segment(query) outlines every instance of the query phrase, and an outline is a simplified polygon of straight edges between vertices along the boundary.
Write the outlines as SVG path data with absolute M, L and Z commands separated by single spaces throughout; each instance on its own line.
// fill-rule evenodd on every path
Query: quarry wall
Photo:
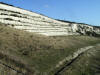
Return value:
M 83 25 L 85 24 L 72 23 L 60 21 L 47 17 L 43 15 L 39 14 L 29 11 L 19 8 L 15 7 L 2 3 L 0 3 L 0 23 L 4 24 L 11 27 L 18 29 L 20 29 L 31 32 L 42 34 L 49 36 L 55 36 L 59 35 L 57 36 L 61 35 L 59 36 L 64 35 L 79 35 L 80 33 L 85 34 L 87 30 L 88 31 L 94 31 L 94 27 L 93 26 Z M 98 32 L 100 32 L 100 28 L 95 29 L 97 30 L 98 29 L 97 33 Z

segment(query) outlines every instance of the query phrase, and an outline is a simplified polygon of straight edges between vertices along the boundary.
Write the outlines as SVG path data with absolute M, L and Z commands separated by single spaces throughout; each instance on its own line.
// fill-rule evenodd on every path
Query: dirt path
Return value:
M 69 68 L 69 65 L 70 67 L 72 63 L 73 64 L 78 58 L 84 54 L 86 54 L 84 53 L 90 50 L 96 46 L 97 45 L 94 46 L 89 46 L 82 48 L 79 49 L 71 55 L 67 57 L 61 61 L 56 65 L 56 69 L 57 67 L 58 69 L 55 73 L 54 75 L 62 75 L 62 74 L 65 70 Z M 21 74 L 22 75 L 27 75 L 25 73 L 21 72 L 21 71 L 14 68 L 6 64 L 1 61 L 0 60 L 0 64 L 16 72 Z M 100 45 L 100 44 L 99 43 L 99 45 Z M 66 62 L 67 62 L 67 63 L 66 64 Z M 64 64 L 64 65 L 63 66 L 63 64 Z M 59 67 L 60 67 L 60 68 L 59 69 Z
M 17 73 L 19 73 L 21 75 L 26 75 L 24 73 L 8 65 L 0 61 L 0 64 L 16 72 Z
M 64 72 L 64 70 L 65 70 L 70 67 L 69 66 L 71 66 L 72 63 L 74 63 L 79 57 L 86 53 L 84 53 L 92 49 L 92 48 L 94 48 L 96 45 L 95 46 L 88 46 L 88 47 L 85 47 L 78 50 L 78 51 L 67 57 L 58 64 L 58 67 L 60 67 L 59 69 L 56 71 L 54 75 L 62 75 L 62 72 Z M 97 45 L 100 45 L 100 44 L 97 44 Z M 65 64 L 62 66 L 62 64 Z M 65 63 L 67 61 L 67 63 Z M 60 67 L 61 65 L 62 67 Z M 69 62 L 68 62 L 69 61 Z M 60 63 L 61 63 L 61 64 Z

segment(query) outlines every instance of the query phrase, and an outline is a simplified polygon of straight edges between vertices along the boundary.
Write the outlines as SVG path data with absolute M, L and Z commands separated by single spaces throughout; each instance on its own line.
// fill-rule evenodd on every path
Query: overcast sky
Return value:
M 0 0 L 0 2 L 8 3 L 9 4 L 22 8 L 33 11 L 34 12 L 40 13 L 55 19 L 60 19 L 65 20 L 78 22 L 90 24 L 95 25 L 99 25 L 100 27 L 100 0 Z

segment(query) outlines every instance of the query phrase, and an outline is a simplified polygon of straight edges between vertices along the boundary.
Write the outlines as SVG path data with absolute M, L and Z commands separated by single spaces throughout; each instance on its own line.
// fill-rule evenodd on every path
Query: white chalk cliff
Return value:
M 29 11 L 19 8 L 9 5 L 2 3 L 0 3 L 0 23 L 5 24 L 5 25 L 19 29 L 21 29 L 27 31 L 41 34 L 49 36 L 54 36 L 69 35 L 75 35 L 79 34 L 78 30 L 82 31 L 80 32 L 84 34 L 87 32 L 85 31 L 91 31 L 89 30 L 96 32 L 100 32 L 100 28 L 96 27 L 98 28 L 96 28 L 92 26 L 86 25 L 84 24 L 72 23 L 60 21 L 47 17 L 43 15 L 39 14 Z M 82 28 L 83 26 L 83 30 Z

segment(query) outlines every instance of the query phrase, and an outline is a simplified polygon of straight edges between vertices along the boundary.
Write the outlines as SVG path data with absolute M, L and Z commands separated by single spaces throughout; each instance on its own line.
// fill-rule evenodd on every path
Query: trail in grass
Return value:
M 78 50 L 77 52 L 76 52 L 71 55 L 65 58 L 64 60 L 62 60 L 62 64 L 60 64 L 60 65 L 58 64 L 59 66 L 61 65 L 62 67 L 59 68 L 58 71 L 56 71 L 56 73 L 54 75 L 61 75 L 63 71 L 64 72 L 64 70 L 68 69 L 69 66 L 71 66 L 71 64 L 75 62 L 76 59 L 78 59 L 81 55 L 83 55 L 84 53 L 96 46 L 96 45 L 95 46 L 88 46 L 88 47 L 82 48 Z M 69 62 L 67 62 L 67 64 L 64 63 L 69 60 Z M 62 64 L 65 64 L 65 65 L 62 66 Z M 100 45 L 100 44 L 97 44 L 97 45 Z M 66 59 L 66 60 L 65 59 Z M 65 60 L 65 61 L 64 60 Z
M 22 75 L 27 75 L 22 72 L 18 70 L 17 70 L 14 68 L 0 61 L 0 64 L 16 72 L 16 73 L 20 73 Z

